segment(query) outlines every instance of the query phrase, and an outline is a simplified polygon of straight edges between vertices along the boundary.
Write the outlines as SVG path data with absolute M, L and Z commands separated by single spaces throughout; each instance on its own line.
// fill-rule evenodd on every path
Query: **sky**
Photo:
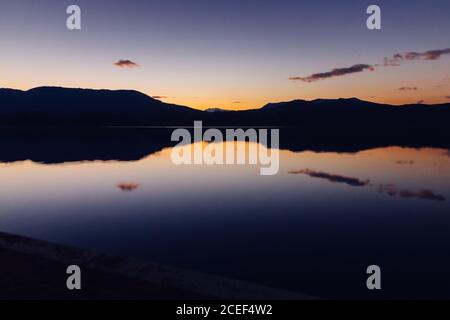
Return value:
M 387 1 L 327 0 L 302 1 L 298 0 L 152 0 L 145 1 L 121 0 L 0 0 L 0 86 L 25 90 L 39 86 L 54 86 L 138 90 L 166 102 L 184 105 L 200 109 L 212 108 L 239 109 L 258 108 L 268 103 L 297 99 L 338 98 L 356 97 L 376 102 L 398 104 L 424 102 L 429 104 L 450 102 L 450 0 L 391 0 Z M 74 3 L 81 8 L 82 30 L 68 30 L 66 26 L 66 8 Z M 374 3 L 381 8 L 382 30 L 370 30 L 366 27 L 367 7 Z

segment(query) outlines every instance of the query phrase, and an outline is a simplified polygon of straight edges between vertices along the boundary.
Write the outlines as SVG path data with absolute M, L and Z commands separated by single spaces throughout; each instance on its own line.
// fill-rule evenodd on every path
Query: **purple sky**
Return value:
M 444 50 L 450 48 L 450 0 L 422 1 L 367 1 L 231 0 L 191 0 L 125 1 L 77 0 L 73 1 L 49 0 L 0 0 L 0 38 L 2 45 L 0 52 L 1 87 L 28 89 L 32 87 L 46 85 L 116 89 L 123 88 L 135 89 L 170 102 L 201 108 L 218 107 L 234 109 L 258 107 L 270 102 L 298 99 L 353 97 L 382 102 L 401 103 L 424 101 L 429 103 L 450 102 L 450 52 Z M 69 4 L 78 4 L 82 10 L 82 30 L 70 31 L 65 27 L 66 9 Z M 366 7 L 371 4 L 378 4 L 382 10 L 382 30 L 372 32 L 366 28 Z

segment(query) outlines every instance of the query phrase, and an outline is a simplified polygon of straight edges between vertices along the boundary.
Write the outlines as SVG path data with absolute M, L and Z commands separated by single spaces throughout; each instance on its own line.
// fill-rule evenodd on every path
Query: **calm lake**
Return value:
M 131 257 L 202 272 L 225 276 L 327 298 L 450 297 L 450 153 L 447 149 L 431 148 L 381 147 L 349 152 L 280 150 L 280 172 L 273 176 L 261 176 L 258 165 L 174 165 L 171 160 L 171 147 L 149 145 L 149 151 L 122 159 L 116 153 L 108 160 L 107 151 L 92 150 L 93 145 L 79 145 L 70 152 L 56 146 L 46 153 L 39 147 L 47 141 L 39 140 L 30 154 L 20 150 L 20 138 L 2 147 L 8 151 L 0 164 L 0 230 L 115 255 Z M 366 288 L 366 267 L 373 264 L 380 265 L 382 272 L 382 291 L 370 293 Z M 111 150 L 126 148 L 118 142 Z M 58 157 L 59 150 L 68 158 Z M 76 156 L 84 151 L 90 156 Z

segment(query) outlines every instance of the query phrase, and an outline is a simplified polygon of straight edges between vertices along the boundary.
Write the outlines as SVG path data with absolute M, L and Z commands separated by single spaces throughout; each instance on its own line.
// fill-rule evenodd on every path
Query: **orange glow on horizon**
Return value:
M 416 93 L 417 92 L 402 94 L 395 92 L 391 92 L 390 95 L 373 96 L 364 94 L 358 95 L 351 95 L 341 96 L 330 93 L 317 96 L 309 96 L 298 97 L 291 95 L 261 98 L 236 100 L 231 98 L 213 98 L 205 99 L 198 97 L 182 97 L 172 96 L 169 94 L 160 96 L 156 95 L 148 90 L 142 90 L 131 88 L 124 88 L 119 86 L 113 87 L 104 87 L 91 84 L 85 85 L 78 85 L 71 83 L 64 83 L 63 85 L 55 83 L 31 86 L 26 86 L 15 84 L 6 87 L 26 91 L 35 87 L 48 86 L 75 88 L 103 89 L 116 90 L 126 89 L 139 91 L 151 97 L 154 96 L 162 102 L 185 106 L 200 110 L 205 110 L 211 108 L 217 108 L 234 111 L 257 109 L 262 107 L 269 103 L 286 102 L 299 99 L 310 101 L 317 99 L 328 99 L 351 98 L 355 97 L 359 99 L 376 103 L 396 105 L 415 104 L 419 102 L 432 105 L 437 104 L 450 103 L 450 99 L 440 90 Z M 440 94 L 435 91 L 440 91 Z

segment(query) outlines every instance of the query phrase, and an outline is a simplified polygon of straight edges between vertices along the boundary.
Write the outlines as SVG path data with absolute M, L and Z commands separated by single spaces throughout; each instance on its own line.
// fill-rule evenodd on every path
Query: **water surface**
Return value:
M 131 161 L 85 161 L 41 163 L 28 160 L 0 162 L 0 230 L 116 255 L 126 256 L 209 273 L 222 275 L 324 297 L 450 297 L 450 154 L 446 149 L 386 147 L 347 153 L 280 150 L 280 173 L 274 176 L 260 176 L 259 165 L 177 166 L 172 163 L 170 147 Z M 383 271 L 382 292 L 368 292 L 365 287 L 366 266 L 378 264 Z

